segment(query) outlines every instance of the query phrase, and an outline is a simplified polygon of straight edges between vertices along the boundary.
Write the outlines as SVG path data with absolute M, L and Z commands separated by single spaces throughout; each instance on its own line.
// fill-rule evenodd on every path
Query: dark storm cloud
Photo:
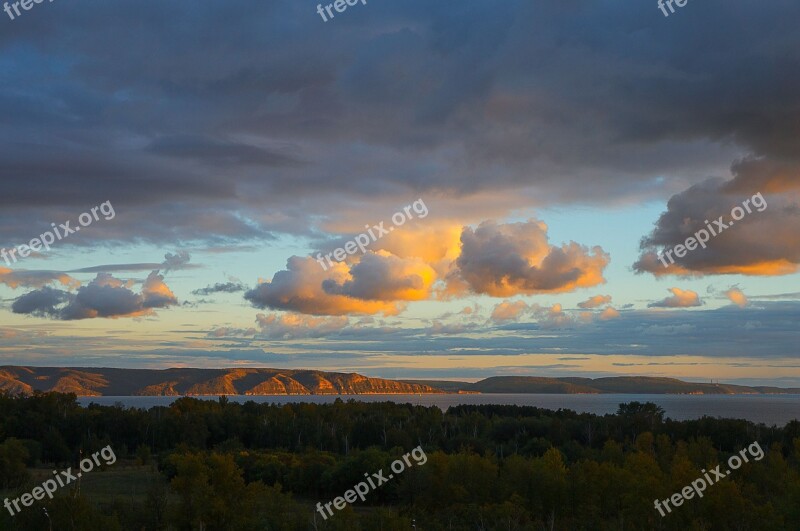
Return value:
M 166 308 L 179 302 L 163 281 L 163 277 L 154 271 L 148 277 L 143 284 L 141 293 L 135 293 L 129 289 L 130 283 L 124 283 L 106 273 L 99 273 L 92 282 L 77 289 L 74 293 L 46 286 L 18 297 L 12 304 L 12 312 L 17 313 L 63 320 L 73 320 L 109 317 L 137 317 L 151 314 L 153 308 Z
M 27 314 L 42 317 L 57 317 L 59 314 L 57 307 L 63 303 L 68 302 L 74 297 L 71 293 L 46 286 L 40 289 L 30 292 L 15 299 L 12 305 L 12 310 L 14 313 Z
M 54 3 L 9 25 L 0 37 L 4 83 L 0 93 L 0 128 L 6 141 L 0 145 L 0 241 L 29 240 L 31 227 L 75 216 L 86 206 L 111 199 L 121 214 L 117 223 L 92 227 L 94 237 L 107 241 L 208 241 L 225 244 L 248 238 L 267 238 L 273 231 L 308 232 L 308 213 L 409 190 L 460 196 L 532 187 L 536 200 L 601 202 L 670 192 L 694 183 L 737 153 L 793 159 L 800 153 L 800 35 L 795 30 L 800 4 L 784 0 L 760 4 L 707 0 L 667 22 L 653 3 L 624 4 L 586 0 L 547 3 L 463 1 L 457 4 L 416 1 L 376 4 L 323 24 L 310 3 L 244 1 L 162 4 L 144 9 L 139 1 L 123 0 L 93 5 Z M 72 245 L 96 241 L 80 237 Z M 261 216 L 265 207 L 276 215 Z
M 642 255 L 633 268 L 639 272 L 649 272 L 658 276 L 670 274 L 681 275 L 722 274 L 739 273 L 751 275 L 780 275 L 794 272 L 800 268 L 800 241 L 796 236 L 800 228 L 800 157 L 796 163 L 782 162 L 765 158 L 750 158 L 737 162 L 732 168 L 733 180 L 710 179 L 675 195 L 668 202 L 667 209 L 659 218 L 653 231 L 641 241 Z M 705 232 L 706 245 L 692 250 L 682 257 L 671 256 L 675 263 L 670 263 L 667 256 L 661 262 L 659 253 L 686 243 L 686 239 L 695 235 L 701 230 Z M 739 207 L 739 221 L 733 219 L 732 210 Z
M 167 165 L 151 159 L 138 151 L 122 150 L 106 137 L 109 133 L 104 130 L 93 131 L 90 126 L 78 133 L 71 127 L 64 132 L 76 137 L 75 142 L 88 143 L 78 151 L 67 145 L 50 144 L 43 153 L 40 145 L 19 143 L 26 135 L 26 127 L 17 136 L 13 146 L 6 145 L 0 146 L 0 153 L 4 154 L 0 167 L 0 174 L 10 177 L 2 183 L 8 193 L 0 196 L 0 206 L 13 207 L 21 201 L 34 206 L 69 206 L 74 209 L 103 202 L 111 197 L 114 205 L 139 205 L 165 202 L 169 200 L 199 200 L 211 198 L 230 198 L 234 196 L 232 184 L 224 181 L 197 181 L 194 174 L 175 165 Z M 31 143 L 41 132 L 30 130 L 27 134 Z M 75 216 L 75 212 L 71 210 L 66 215 Z M 1 124 L 6 129 L 11 124 Z
M 288 156 L 259 147 L 246 144 L 188 135 L 158 138 L 148 148 L 151 152 L 167 156 L 191 159 L 203 162 L 227 166 L 251 165 L 270 166 L 282 166 L 298 164 L 298 161 Z

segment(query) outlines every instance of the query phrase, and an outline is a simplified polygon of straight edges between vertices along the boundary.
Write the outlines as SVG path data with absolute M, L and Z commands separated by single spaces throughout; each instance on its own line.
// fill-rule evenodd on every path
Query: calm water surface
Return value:
M 664 408 L 668 417 L 678 420 L 696 419 L 704 416 L 745 419 L 755 422 L 782 426 L 794 419 L 800 419 L 800 395 L 667 395 L 633 394 L 569 395 L 537 394 L 497 394 L 467 395 L 448 394 L 444 395 L 308 395 L 286 396 L 228 396 L 229 401 L 240 403 L 249 401 L 280 404 L 304 402 L 309 403 L 331 403 L 338 398 L 370 402 L 390 401 L 428 406 L 433 405 L 445 410 L 451 406 L 462 404 L 500 404 L 533 406 L 556 410 L 561 408 L 596 414 L 614 413 L 621 402 L 652 402 Z M 78 402 L 84 406 L 93 403 L 104 405 L 122 404 L 127 407 L 146 408 L 170 405 L 177 397 L 104 397 L 79 397 Z M 196 397 L 216 401 L 217 397 Z

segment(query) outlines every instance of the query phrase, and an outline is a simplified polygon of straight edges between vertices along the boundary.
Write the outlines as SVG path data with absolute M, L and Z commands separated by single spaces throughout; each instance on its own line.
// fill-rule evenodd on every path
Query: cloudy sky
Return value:
M 323 21 L 316 4 L 301 0 L 160 2 L 58 0 L 0 20 L 0 129 L 0 244 L 9 260 L 0 260 L 0 364 L 65 366 L 196 367 L 266 366 L 351 371 L 382 377 L 477 378 L 495 374 L 671 376 L 694 380 L 800 385 L 800 31 L 800 3 L 787 1 L 692 1 L 666 18 L 655 2 L 568 1 L 367 1 Z M 376 237 L 338 262 L 324 257 L 370 229 Z M 49 248 L 17 248 L 70 221 Z

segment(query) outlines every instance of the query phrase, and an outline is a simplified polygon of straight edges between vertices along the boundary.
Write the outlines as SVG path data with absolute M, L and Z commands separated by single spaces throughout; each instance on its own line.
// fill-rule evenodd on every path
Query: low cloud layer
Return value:
M 500 325 L 510 323 L 516 323 L 531 319 L 544 329 L 569 328 L 592 323 L 598 320 L 605 321 L 618 318 L 621 314 L 615 309 L 609 306 L 600 312 L 582 311 L 578 312 L 564 310 L 562 305 L 557 303 L 547 308 L 535 303 L 531 304 L 518 300 L 516 301 L 504 301 L 495 306 L 489 319 L 492 323 Z
M 288 339 L 324 337 L 343 330 L 350 323 L 346 317 L 315 317 L 298 314 L 258 314 L 256 319 L 260 332 L 260 336 L 270 339 Z

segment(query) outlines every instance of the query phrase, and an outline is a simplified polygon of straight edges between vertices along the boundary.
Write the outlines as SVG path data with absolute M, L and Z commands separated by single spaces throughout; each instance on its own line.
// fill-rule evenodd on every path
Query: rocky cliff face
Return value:
M 25 394 L 29 394 L 33 392 L 33 388 L 29 385 L 22 382 L 17 379 L 17 375 L 12 371 L 4 370 L 0 370 L 0 391 L 6 391 L 13 394 L 23 393 Z
M 283 395 L 336 394 L 399 394 L 442 393 L 439 389 L 423 384 L 401 382 L 367 377 L 354 373 L 338 373 L 310 370 L 258 369 L 175 369 L 158 370 L 136 369 L 79 368 L 26 367 L 0 367 L 0 389 L 14 393 L 30 393 L 34 391 L 48 391 L 71 392 L 81 396 L 170 396 L 193 395 Z

